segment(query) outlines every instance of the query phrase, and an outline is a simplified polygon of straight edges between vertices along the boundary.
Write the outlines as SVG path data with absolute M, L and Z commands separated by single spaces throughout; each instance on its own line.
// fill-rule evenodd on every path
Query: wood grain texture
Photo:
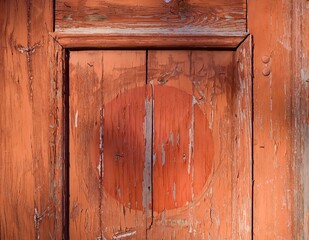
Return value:
M 70 238 L 75 239 L 95 239 L 101 236 L 100 215 L 100 205 L 101 207 L 100 191 L 101 187 L 99 169 L 97 169 L 100 159 L 100 149 L 99 143 L 100 137 L 99 133 L 100 121 L 100 115 L 101 95 L 99 91 L 95 94 L 90 94 L 91 90 L 99 87 L 100 81 L 99 77 L 102 73 L 101 54 L 100 52 L 91 54 L 81 54 L 80 58 L 76 58 L 74 53 L 70 53 L 70 71 L 69 88 L 70 94 L 69 107 L 69 120 L 70 142 L 69 146 L 70 158 L 70 171 L 69 175 L 70 197 L 70 209 L 69 214 L 70 218 Z M 93 55 L 99 60 L 94 63 L 90 60 Z M 76 59 L 73 63 L 71 59 Z M 87 65 L 88 62 L 91 66 Z
M 248 39 L 237 52 L 227 51 L 148 51 L 148 78 L 146 87 L 146 51 L 71 51 L 70 62 L 70 232 L 70 238 L 119 238 L 128 236 L 139 239 L 160 239 L 164 238 L 181 239 L 224 237 L 231 239 L 251 238 L 251 97 L 250 93 L 251 79 L 251 60 L 250 42 Z
M 221 34 L 215 35 L 199 35 L 191 36 L 171 35 L 167 36 L 163 35 L 138 35 L 130 36 L 115 34 L 77 34 L 55 33 L 49 34 L 62 46 L 65 48 L 75 48 L 73 49 L 84 48 L 124 48 L 149 48 L 162 49 L 166 48 L 170 49 L 185 48 L 204 48 L 206 49 L 213 48 L 236 49 L 248 34 L 247 33 L 243 33 L 232 35 L 227 35 Z
M 147 235 L 152 239 L 203 239 L 207 238 L 248 239 L 251 235 L 251 129 L 251 107 L 250 98 L 251 75 L 250 60 L 251 56 L 250 45 L 248 42 L 235 56 L 233 52 L 199 51 L 149 51 L 149 68 L 148 81 L 154 85 L 154 137 L 153 202 L 154 218 L 152 226 Z M 242 64 L 249 64 L 244 68 L 238 67 Z
M 51 152 L 53 148 L 53 126 L 49 126 L 51 106 L 51 84 L 48 51 L 49 38 L 48 32 L 52 31 L 53 24 L 52 1 L 43 1 L 29 0 L 27 1 L 0 1 L 0 8 L 2 12 L 0 18 L 1 25 L 0 56 L 0 106 L 1 110 L 0 123 L 1 138 L 0 142 L 0 235 L 0 239 L 44 239 L 55 238 L 57 234 L 57 228 L 62 226 L 57 221 L 55 214 L 55 206 L 59 203 L 54 197 L 54 179 L 55 159 Z
M 235 52 L 235 71 L 234 84 L 238 90 L 235 94 L 233 101 L 234 107 L 234 133 L 233 152 L 234 150 L 233 175 L 237 177 L 233 179 L 233 215 L 232 226 L 233 236 L 236 239 L 252 239 L 252 206 L 253 170 L 252 147 L 252 136 L 253 132 L 252 125 L 252 116 L 253 112 L 252 105 L 252 85 L 252 36 L 248 36 Z
M 309 5 L 308 1 L 293 1 L 292 24 L 292 37 L 293 51 L 292 55 L 294 83 L 293 114 L 294 119 L 293 126 L 293 142 L 294 156 L 293 160 L 295 161 L 293 166 L 295 171 L 294 178 L 295 183 L 294 188 L 294 198 L 295 202 L 293 210 L 294 226 L 295 226 L 293 234 L 295 239 L 305 239 L 309 238 L 309 190 L 308 186 L 309 168 L 309 62 L 308 58 L 309 54 Z
M 64 160 L 63 147 L 63 101 L 65 97 L 63 87 L 63 48 L 52 41 L 48 50 L 49 41 L 47 33 L 52 31 L 52 2 L 28 1 L 0 1 L 1 38 L 0 45 L 0 110 L 0 129 L 3 136 L 0 140 L 0 239 L 60 239 L 63 226 L 62 189 Z M 308 2 L 299 0 L 283 0 L 265 1 L 249 0 L 249 30 L 254 36 L 255 47 L 254 58 L 254 147 L 254 239 L 305 239 L 309 237 L 308 224 L 309 219 L 308 160 L 308 121 L 308 53 L 309 45 Z M 234 8 L 237 1 L 212 1 L 209 8 L 202 9 L 200 16 L 195 9 L 193 23 L 189 22 L 182 6 L 177 9 L 176 0 L 166 4 L 148 0 L 142 3 L 168 17 L 160 19 L 150 19 L 158 26 L 141 26 L 143 22 L 136 17 L 126 23 L 117 22 L 128 13 L 144 11 L 144 8 L 133 8 L 135 1 L 125 2 L 129 7 L 118 16 L 109 17 L 107 24 L 113 24 L 112 28 L 105 26 L 100 10 L 93 9 L 91 3 L 79 14 L 76 7 L 91 2 L 80 3 L 76 0 L 71 7 L 62 1 L 56 1 L 58 11 L 57 30 L 60 34 L 51 34 L 63 47 L 82 48 L 159 47 L 171 48 L 188 47 L 207 48 L 211 47 L 236 48 L 243 38 L 245 30 L 245 7 L 231 18 L 223 16 L 225 5 Z M 233 199 L 233 206 L 228 208 L 235 217 L 232 226 L 218 221 L 218 206 L 227 206 L 221 192 L 226 188 L 226 177 L 232 179 L 231 175 L 218 178 L 216 188 L 224 189 L 219 192 L 212 192 L 214 198 L 222 199 L 208 209 L 206 221 L 213 229 L 205 238 L 227 232 L 237 239 L 247 236 L 249 227 L 247 210 L 239 209 L 240 204 L 245 209 L 249 207 L 245 194 L 248 165 L 236 161 L 228 167 L 238 180 L 230 183 L 235 192 L 228 192 L 227 197 Z M 248 155 L 241 143 L 246 143 L 244 126 L 248 130 L 247 122 L 239 116 L 249 116 L 249 111 L 238 111 L 240 106 L 246 109 L 250 95 L 243 94 L 248 84 L 234 96 L 229 112 L 237 113 L 232 122 L 220 124 L 218 137 L 229 140 L 223 159 Z M 214 85 L 195 91 L 196 97 L 203 97 L 203 91 L 209 88 L 216 89 L 216 93 L 208 93 L 210 105 L 192 105 L 196 119 L 203 119 L 204 112 L 211 116 L 210 106 L 223 105 L 231 97 L 217 95 L 220 86 Z M 190 229 L 191 221 L 174 221 L 179 215 L 154 215 L 156 220 L 160 216 L 166 220 L 161 223 L 171 226 L 169 231 L 164 226 L 162 232 L 173 238 Z M 246 80 L 249 73 L 245 66 L 249 65 L 244 45 L 239 48 L 233 57 L 234 75 Z M 203 14 L 214 16 L 214 22 L 198 21 Z M 114 6 L 124 4 L 119 1 L 107 1 L 111 9 L 118 11 Z M 134 234 L 134 230 L 129 229 L 123 232 L 115 232 L 116 237 L 126 234 Z M 184 228 L 177 234 L 170 230 L 178 224 Z M 188 92 L 182 96 L 175 94 L 185 105 Z M 232 125 L 236 125 L 234 133 L 223 131 Z M 174 150 L 168 141 L 164 146 L 164 150 Z M 143 32 L 147 32 L 147 36 L 130 37 Z M 182 202 L 187 198 L 179 195 L 174 195 Z M 231 142 L 233 147 L 239 147 L 233 152 L 229 151 Z M 161 33 L 169 37 L 153 38 Z M 194 236 L 194 231 L 180 236 Z M 166 12 L 168 4 L 175 4 L 170 6 L 171 13 Z M 64 14 L 73 11 L 73 18 Z M 200 1 L 186 1 L 193 5 Z M 173 115 L 174 122 L 181 121 Z M 233 141 L 231 133 L 238 137 Z M 169 113 L 168 108 L 160 115 Z M 126 202 L 127 197 L 123 196 L 122 202 Z M 242 86 L 240 81 L 234 86 Z M 84 23 L 79 22 L 75 19 L 82 19 Z M 122 29 L 127 23 L 130 27 Z M 145 90 L 145 96 L 151 93 Z M 164 93 L 160 97 L 168 98 Z M 162 26 L 167 26 L 162 33 Z M 219 97 L 220 102 L 213 102 Z M 163 202 L 172 200 L 168 197 Z M 186 117 L 188 122 L 193 118 Z M 184 24 L 190 25 L 185 29 Z M 163 151 L 158 147 L 157 152 Z M 205 9 L 214 11 L 209 13 Z M 230 25 L 229 29 L 222 30 Z
M 49 157 L 51 165 L 51 176 L 52 182 L 51 193 L 51 197 L 54 203 L 53 212 L 55 219 L 55 224 L 54 229 L 49 231 L 54 231 L 54 237 L 65 239 L 67 236 L 66 226 L 67 226 L 68 211 L 66 210 L 68 202 L 67 185 L 67 175 L 66 171 L 69 167 L 67 157 L 66 141 L 67 135 L 66 130 L 67 126 L 65 117 L 67 109 L 65 109 L 66 99 L 69 93 L 65 86 L 66 78 L 63 70 L 67 68 L 67 55 L 65 50 L 56 42 L 51 38 L 49 38 L 49 55 L 50 79 L 49 108 L 49 119 L 50 135 L 49 140 L 50 146 L 49 153 Z
M 164 34 L 173 35 L 174 33 L 191 35 L 200 34 L 246 32 L 246 1 L 242 0 L 224 0 L 214 1 L 192 0 L 152 0 L 140 1 L 136 0 L 120 1 L 108 0 L 104 1 L 100 0 L 88 0 L 83 2 L 74 0 L 57 0 L 55 16 L 57 32 L 80 32 L 87 33 L 91 32 L 133 34 Z
M 254 101 L 254 146 L 253 150 L 254 154 L 254 215 L 253 219 L 254 239 L 293 239 L 294 233 L 294 191 L 293 186 L 294 182 L 293 157 L 293 144 L 292 140 L 293 136 L 292 127 L 293 117 L 292 100 L 294 80 L 293 67 L 293 63 L 291 58 L 293 49 L 292 38 L 297 37 L 291 35 L 292 1 L 286 0 L 264 1 L 253 0 L 248 2 L 248 25 L 250 33 L 254 35 L 254 85 L 253 89 Z
M 149 150 L 151 139 L 147 133 L 151 126 L 147 126 L 148 111 L 148 101 L 146 83 L 146 51 L 88 51 L 84 52 L 72 52 L 70 58 L 70 239 L 117 239 L 126 234 L 131 235 L 139 240 L 146 236 L 147 214 L 151 208 L 151 168 Z

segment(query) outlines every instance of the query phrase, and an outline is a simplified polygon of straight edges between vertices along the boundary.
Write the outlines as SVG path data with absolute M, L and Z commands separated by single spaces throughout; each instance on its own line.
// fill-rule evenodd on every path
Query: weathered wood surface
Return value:
M 51 36 L 65 48 L 73 48 L 75 49 L 82 48 L 142 48 L 161 49 L 166 48 L 170 49 L 185 48 L 203 48 L 208 49 L 213 48 L 236 49 L 243 40 L 248 34 L 244 33 L 226 36 L 227 35 L 197 35 L 193 36 L 171 35 L 173 36 L 159 35 L 155 36 L 151 35 L 134 35 L 129 36 L 117 34 L 78 34 L 56 33 L 51 33 Z
M 252 143 L 252 134 L 253 136 L 252 121 L 253 112 L 252 83 L 252 36 L 248 36 L 235 52 L 234 61 L 234 84 L 236 87 L 237 92 L 234 93 L 233 104 L 234 121 L 233 126 L 233 135 L 234 139 L 233 146 L 233 176 L 234 176 L 232 189 L 233 193 L 232 201 L 233 203 L 233 216 L 232 225 L 233 237 L 236 239 L 252 239 L 252 212 L 253 208 L 252 203 L 253 174 Z
M 294 226 L 293 233 L 295 238 L 300 239 L 309 239 L 309 188 L 308 184 L 309 180 L 309 1 L 293 1 L 292 24 L 292 44 L 293 54 L 292 52 L 293 71 L 294 86 L 293 113 L 294 121 L 292 130 L 293 132 L 294 161 L 293 166 L 295 171 L 293 176 L 295 183 L 293 191 L 294 191 L 294 199 L 295 201 L 293 209 Z
M 153 199 L 154 221 L 148 235 L 154 239 L 190 239 L 195 237 L 200 239 L 211 238 L 248 239 L 251 235 L 251 132 L 250 121 L 251 117 L 250 76 L 251 69 L 249 64 L 251 56 L 250 44 L 246 43 L 245 52 L 239 53 L 235 58 L 233 52 L 179 51 L 150 51 L 148 55 L 149 70 L 148 81 L 154 85 L 154 140 Z M 249 65 L 238 72 L 239 67 L 234 71 L 234 67 L 237 67 L 236 62 Z M 242 116 L 234 119 L 236 114 Z M 233 75 L 233 71 L 239 74 Z
M 254 144 L 253 148 L 254 156 L 254 181 L 253 226 L 255 239 L 307 239 L 309 234 L 300 238 L 300 234 L 306 226 L 301 223 L 301 219 L 309 213 L 303 213 L 303 207 L 296 202 L 309 202 L 301 192 L 301 187 L 296 185 L 300 175 L 297 169 L 301 168 L 305 174 L 308 156 L 304 150 L 308 148 L 307 131 L 308 127 L 305 123 L 308 112 L 308 97 L 305 92 L 295 91 L 295 87 L 300 83 L 301 68 L 297 69 L 293 66 L 299 66 L 306 63 L 304 59 L 309 54 L 305 47 L 308 43 L 308 34 L 305 30 L 309 23 L 301 22 L 307 18 L 306 14 L 308 5 L 303 1 L 279 0 L 271 1 L 250 0 L 248 4 L 248 29 L 254 38 L 254 85 L 253 89 L 254 101 Z M 294 103 L 294 101 L 298 102 L 301 95 L 301 105 Z M 303 43 L 305 48 L 296 45 Z M 301 155 L 301 151 L 303 155 L 296 159 L 296 155 Z M 297 124 L 295 118 L 302 122 Z M 306 85 L 303 80 L 302 86 Z M 308 178 L 304 175 L 304 180 Z M 307 182 L 302 185 L 307 186 Z
M 144 0 L 146 1 L 130 0 L 125 1 L 117 0 L 88 0 L 84 1 L 68 0 L 57 0 L 55 10 L 56 32 L 87 33 L 100 33 L 135 34 L 185 34 L 189 35 L 202 34 L 216 34 L 225 33 L 226 35 L 244 32 L 246 32 L 246 0 L 218 0 L 214 1 L 192 0 Z
M 62 225 L 61 190 L 62 179 L 61 175 L 62 153 L 61 99 L 62 93 L 61 79 L 62 65 L 62 51 L 58 46 L 47 48 L 48 40 L 47 33 L 52 31 L 52 3 L 31 0 L 27 1 L 0 1 L 1 12 L 0 19 L 1 25 L 0 58 L 0 106 L 1 110 L 0 125 L 2 137 L 0 141 L 1 156 L 0 163 L 0 239 L 61 238 Z M 254 60 L 254 137 L 255 178 L 254 197 L 254 237 L 258 239 L 295 238 L 304 239 L 308 238 L 308 168 L 308 111 L 308 63 L 309 23 L 308 2 L 299 0 L 295 1 L 287 0 L 263 1 L 249 0 L 249 30 L 254 36 L 255 47 Z M 113 41 L 118 37 L 113 37 L 104 43 L 98 44 L 97 37 L 62 34 L 58 40 L 66 47 L 105 47 L 111 44 L 115 47 L 120 46 Z M 146 46 L 149 38 L 145 38 L 140 46 Z M 215 45 L 217 41 L 214 37 L 211 44 Z M 161 43 L 155 40 L 157 48 Z M 93 33 L 96 29 L 87 29 Z M 53 76 L 48 75 L 51 69 Z M 240 229 L 235 224 L 234 229 Z
M 160 239 L 164 238 L 183 239 L 217 237 L 226 237 L 230 239 L 249 238 L 251 234 L 251 104 L 250 86 L 251 58 L 250 44 L 246 43 L 237 53 L 230 51 L 148 51 L 148 72 L 146 76 L 146 51 L 73 51 L 70 56 L 70 237 L 87 239 L 120 237 L 129 234 L 136 238 Z
M 137 239 L 143 239 L 146 235 L 147 214 L 151 208 L 151 124 L 151 96 L 147 97 L 146 78 L 146 51 L 92 51 L 88 52 L 71 52 L 70 59 L 70 239 L 117 239 L 130 234 Z
M 52 98 L 57 96 L 56 89 L 52 86 L 54 80 L 50 78 L 49 49 L 49 39 L 48 32 L 53 31 L 53 5 L 51 1 L 18 1 L 0 1 L 1 16 L 0 45 L 0 107 L 1 111 L 0 122 L 1 137 L 0 142 L 0 239 L 44 239 L 55 238 L 61 231 L 61 219 L 57 219 L 55 215 L 56 208 L 61 204 L 61 199 L 57 199 L 55 190 L 59 183 L 56 181 L 55 174 L 57 170 L 55 150 L 54 146 L 56 137 L 55 133 L 56 125 L 49 125 L 54 110 Z

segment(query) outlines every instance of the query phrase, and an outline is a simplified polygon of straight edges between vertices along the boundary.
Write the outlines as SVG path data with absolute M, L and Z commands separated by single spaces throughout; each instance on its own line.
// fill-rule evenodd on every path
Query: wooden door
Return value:
M 213 123 L 222 122 L 217 133 L 212 129 L 214 155 L 207 182 L 213 183 L 217 178 L 213 191 L 221 192 L 219 199 L 212 197 L 217 206 L 208 206 L 205 219 L 211 222 L 212 228 L 204 228 L 205 238 L 223 239 L 263 239 L 309 239 L 309 187 L 308 183 L 309 161 L 309 83 L 309 12 L 308 1 L 300 0 L 160 0 L 100 0 L 4 1 L 0 2 L 1 15 L 0 54 L 0 132 L 0 239 L 68 239 L 67 229 L 83 231 L 79 237 L 92 238 L 91 234 L 102 238 L 105 214 L 102 201 L 104 184 L 103 165 L 99 165 L 105 152 L 103 129 L 97 126 L 104 125 L 104 94 L 100 99 L 98 107 L 94 104 L 95 90 L 83 83 L 84 88 L 74 82 L 72 71 L 71 79 L 67 79 L 67 64 L 66 53 L 71 50 L 71 66 L 85 58 L 78 57 L 82 49 L 147 49 L 189 48 L 224 49 L 233 52 L 233 90 L 218 95 L 218 82 L 205 86 L 214 96 L 207 95 L 206 110 L 208 124 L 212 116 L 209 108 L 213 105 Z M 153 199 L 163 200 L 149 212 L 151 216 L 143 214 L 138 216 L 146 219 L 147 237 L 156 236 L 153 229 L 162 230 L 167 237 L 182 223 L 184 229 L 197 218 L 196 213 L 205 213 L 204 207 L 185 217 L 186 211 L 180 213 L 185 221 L 172 221 L 172 211 L 178 211 L 187 195 L 179 199 L 179 182 L 176 182 L 175 202 L 165 191 L 160 197 L 160 188 L 173 189 L 173 181 L 181 169 L 175 173 L 168 161 L 172 153 L 178 156 L 175 141 L 166 141 L 166 133 L 173 132 L 171 139 L 175 139 L 174 125 L 160 126 L 169 109 L 165 108 L 160 112 L 157 107 L 165 105 L 161 102 L 151 105 L 154 112 L 152 129 L 165 131 L 151 134 L 152 142 L 152 174 L 164 180 L 151 183 Z M 145 100 L 160 96 L 170 103 L 169 95 L 163 94 L 167 86 L 184 101 L 184 95 L 178 92 L 182 85 L 169 86 L 176 81 L 169 81 L 163 85 L 154 80 L 151 85 L 151 76 L 158 77 L 159 68 L 149 60 L 145 93 Z M 225 209 L 232 210 L 232 230 L 226 230 L 227 236 L 221 235 L 225 215 L 217 215 Z M 223 127 L 222 111 L 217 103 L 224 107 L 225 98 L 233 105 L 233 116 L 227 114 L 227 122 L 231 128 Z M 213 170 L 218 153 L 231 160 L 221 165 L 229 175 L 223 177 Z M 243 41 L 249 33 L 254 37 L 254 55 L 248 54 L 248 39 Z M 84 69 L 75 68 L 86 76 L 96 76 L 89 65 L 84 62 Z M 230 208 L 222 207 L 227 191 L 233 191 Z M 254 85 L 252 89 L 253 99 L 250 94 L 250 57 L 253 64 Z M 71 92 L 76 88 L 76 95 L 71 97 L 71 106 L 67 96 L 67 84 L 71 84 Z M 149 51 L 147 55 L 156 57 L 159 65 L 166 57 Z M 254 197 L 250 206 L 250 181 L 254 181 Z M 196 103 L 194 109 L 195 120 L 203 106 Z M 132 228 L 132 238 L 138 238 L 132 223 L 120 229 Z M 113 101 L 118 107 L 124 106 L 129 97 L 122 97 L 122 102 Z M 195 141 L 192 164 L 196 163 L 197 145 Z M 180 125 L 181 119 L 171 115 L 176 127 Z M 89 132 L 83 133 L 79 126 L 87 124 Z M 221 188 L 228 181 L 232 182 L 231 189 Z M 192 228 L 191 237 L 201 238 Z M 255 176 L 248 176 L 250 165 Z M 254 107 L 254 113 L 251 117 L 250 101 Z M 254 139 L 250 139 L 251 121 Z M 67 170 L 71 170 L 71 179 L 67 179 Z M 113 235 L 121 228 L 119 223 L 115 228 Z M 233 130 L 233 137 L 223 138 Z M 116 198 L 116 193 L 109 194 L 109 199 Z M 250 163 L 251 147 L 254 166 Z M 68 129 L 68 116 L 73 125 Z M 120 176 L 122 170 L 115 168 L 116 173 Z M 97 125 L 91 125 L 98 115 Z M 168 210 L 162 211 L 164 205 L 170 206 Z M 165 186 L 167 172 L 170 180 Z M 71 192 L 71 206 L 67 203 Z M 95 59 L 93 66 L 100 69 Z M 219 144 L 220 138 L 228 145 Z M 68 152 L 71 143 L 71 160 Z M 187 130 L 189 124 L 181 124 Z M 182 186 L 188 189 L 185 180 Z M 68 224 L 68 215 L 73 222 Z M 191 120 L 192 113 L 186 119 Z
M 251 174 L 250 85 L 250 80 L 244 71 L 250 71 L 250 62 L 243 62 L 246 49 L 240 52 L 230 51 L 183 50 L 113 50 L 71 51 L 69 63 L 69 123 L 70 139 L 69 148 L 70 154 L 69 187 L 70 191 L 69 216 L 69 233 L 71 239 L 173 239 L 246 238 L 250 236 L 251 201 L 250 178 Z

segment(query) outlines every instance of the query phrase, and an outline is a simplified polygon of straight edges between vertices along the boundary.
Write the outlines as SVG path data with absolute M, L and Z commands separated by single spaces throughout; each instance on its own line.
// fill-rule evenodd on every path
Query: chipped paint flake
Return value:
M 197 101 L 195 97 L 193 95 L 192 100 L 192 114 L 191 125 L 189 129 L 189 147 L 188 152 L 189 150 L 188 163 L 188 174 L 190 174 L 191 170 L 191 165 L 192 157 L 194 149 L 194 105 L 197 104 Z
M 99 151 L 100 149 L 99 163 L 97 168 L 99 173 L 99 176 L 102 178 L 104 175 L 104 154 L 103 137 L 103 129 L 104 131 L 103 124 L 104 112 L 103 108 L 100 108 L 100 123 L 99 140 Z
M 302 68 L 301 71 L 301 80 L 305 82 L 309 82 L 309 68 Z
M 180 145 L 180 133 L 178 132 L 177 134 L 176 143 L 179 148 Z
M 162 142 L 161 149 L 161 154 L 162 168 L 165 164 L 165 155 L 164 142 Z
M 175 205 L 176 203 L 176 184 L 174 181 L 173 190 L 173 198 Z
M 119 185 L 116 190 L 118 198 L 121 198 L 121 190 Z
M 171 143 L 174 148 L 174 136 L 173 132 L 170 132 L 169 139 L 169 143 Z
M 78 126 L 78 109 L 75 114 L 75 128 L 79 127 Z
M 155 166 L 156 160 L 156 153 L 153 153 L 153 166 Z
M 112 239 L 116 240 L 119 239 L 123 239 L 134 236 L 134 234 L 135 236 L 137 231 L 132 229 L 126 229 L 128 230 L 116 232 L 113 236 Z

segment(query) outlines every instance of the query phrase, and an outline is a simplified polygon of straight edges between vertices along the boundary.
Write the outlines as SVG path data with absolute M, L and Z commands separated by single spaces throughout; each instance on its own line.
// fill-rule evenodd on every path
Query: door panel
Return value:
M 70 57 L 70 193 L 70 238 L 75 239 L 201 239 L 218 238 L 231 239 L 246 238 L 250 236 L 251 197 L 250 188 L 250 170 L 249 166 L 251 149 L 250 114 L 250 85 L 248 76 L 250 69 L 250 49 L 245 48 L 239 51 L 173 50 L 125 51 L 115 50 L 93 51 L 72 51 Z
M 233 114 L 232 100 L 233 64 L 233 52 L 183 51 L 150 51 L 148 60 L 149 66 L 149 80 L 154 86 L 154 174 L 153 187 L 154 222 L 149 234 L 152 239 L 192 239 L 217 238 L 219 235 L 231 240 L 232 214 L 232 170 Z
M 91 51 L 87 52 L 72 52 L 70 60 L 70 235 L 71 239 L 90 239 L 119 237 L 124 234 L 132 234 L 139 239 L 146 235 L 146 208 L 151 205 L 150 188 L 150 177 L 151 165 L 145 161 L 149 152 L 146 148 L 152 140 L 148 138 L 146 126 L 147 114 L 153 114 L 147 111 L 147 104 L 151 96 L 151 91 L 147 91 L 146 82 L 145 51 Z

